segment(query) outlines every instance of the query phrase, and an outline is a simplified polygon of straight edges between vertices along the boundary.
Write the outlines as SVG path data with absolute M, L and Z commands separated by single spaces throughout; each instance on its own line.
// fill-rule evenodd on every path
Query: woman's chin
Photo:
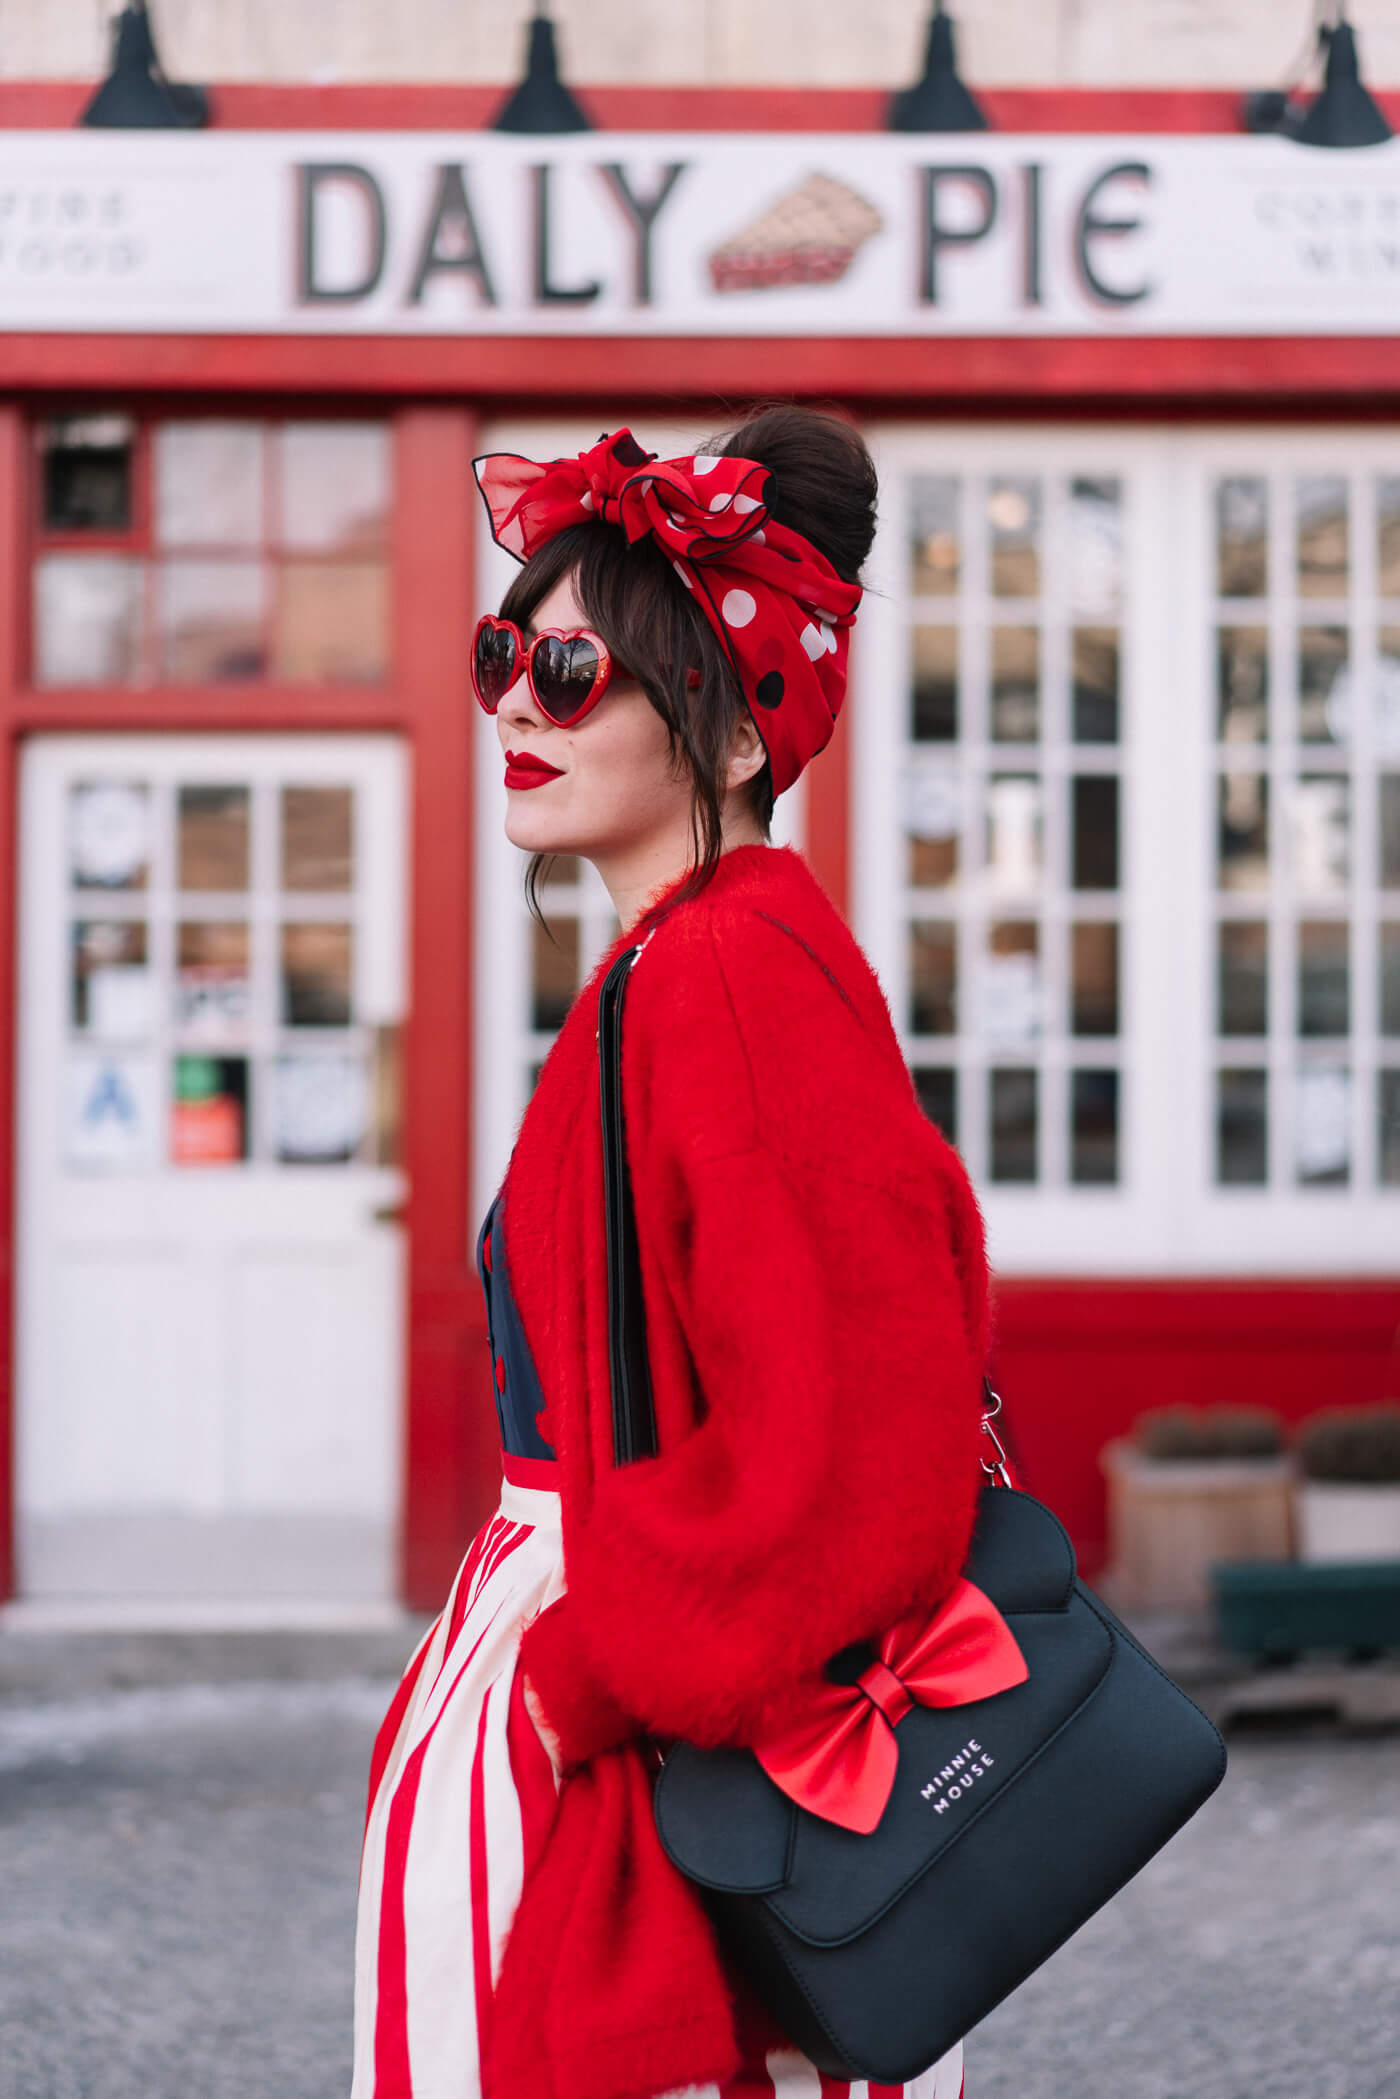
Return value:
M 508 798 L 504 826 L 506 839 L 520 850 L 531 853 L 566 852 L 574 849 L 563 841 L 559 825 L 545 819 L 542 812 L 537 813 L 528 808 L 529 794 L 517 792 Z

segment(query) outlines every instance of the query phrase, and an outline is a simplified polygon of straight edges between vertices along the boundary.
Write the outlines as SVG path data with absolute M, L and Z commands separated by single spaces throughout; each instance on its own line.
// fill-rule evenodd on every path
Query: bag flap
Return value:
M 654 1803 L 658 1831 L 669 1857 L 693 1878 L 716 1889 L 753 1894 L 771 1893 L 782 1886 L 787 1876 L 793 1828 L 799 1812 L 746 1751 L 701 1751 L 681 1742 L 669 1752 L 655 1790 Z
M 1020 1611 L 1062 1610 L 1067 1606 L 1077 1573 L 1071 1540 L 1051 1511 L 1033 1497 L 1015 1490 L 989 1486 L 980 1497 L 973 1539 L 963 1573 L 993 1600 L 1004 1615 Z

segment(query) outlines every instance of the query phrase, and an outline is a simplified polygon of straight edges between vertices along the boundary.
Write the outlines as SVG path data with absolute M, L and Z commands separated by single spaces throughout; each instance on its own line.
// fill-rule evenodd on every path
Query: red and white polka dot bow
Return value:
M 830 739 L 846 688 L 849 633 L 863 592 L 845 581 L 804 535 L 770 518 L 764 499 L 770 470 L 753 460 L 701 454 L 660 461 L 623 428 L 576 457 L 540 462 L 509 454 L 489 455 L 473 463 L 497 542 L 522 562 L 569 525 L 593 519 L 621 525 L 630 543 L 650 534 L 664 547 L 681 582 L 693 595 L 730 658 L 771 763 L 774 793 L 782 793 Z

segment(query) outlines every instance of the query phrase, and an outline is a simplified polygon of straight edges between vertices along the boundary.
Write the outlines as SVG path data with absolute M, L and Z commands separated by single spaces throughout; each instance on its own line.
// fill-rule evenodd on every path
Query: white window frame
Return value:
M 1213 480 L 1225 472 L 1400 472 L 1400 434 L 1339 424 L 1318 435 L 1286 427 L 1232 431 L 1153 427 L 885 424 L 868 432 L 881 470 L 881 527 L 856 637 L 850 710 L 853 760 L 853 923 L 900 1020 L 904 1006 L 903 828 L 897 805 L 909 701 L 907 476 L 921 472 L 1115 475 L 1122 484 L 1125 548 L 1121 673 L 1120 1183 L 1114 1188 L 992 1185 L 969 1147 L 995 1266 L 1005 1274 L 1389 1273 L 1400 1259 L 1400 1191 L 1359 1186 L 1299 1189 L 1278 1176 L 1266 1191 L 1214 1186 L 1214 701 Z M 1354 1114 L 1375 1116 L 1373 1065 L 1367 1062 L 1353 1091 Z M 1370 814 L 1357 809 L 1353 861 L 1375 853 Z M 1354 1024 L 1368 1010 L 1353 961 Z M 1294 1045 L 1280 1038 L 1272 1054 L 1291 1057 Z

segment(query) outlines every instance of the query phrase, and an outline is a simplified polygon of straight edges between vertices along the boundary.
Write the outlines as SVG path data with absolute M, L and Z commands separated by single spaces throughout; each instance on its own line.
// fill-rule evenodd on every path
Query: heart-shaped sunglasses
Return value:
M 474 690 L 483 709 L 492 715 L 523 672 L 536 703 L 554 726 L 568 727 L 583 719 L 605 694 L 612 672 L 612 662 L 605 643 L 592 629 L 542 630 L 528 644 L 516 623 L 487 614 L 479 618 L 472 643 L 471 673 Z

